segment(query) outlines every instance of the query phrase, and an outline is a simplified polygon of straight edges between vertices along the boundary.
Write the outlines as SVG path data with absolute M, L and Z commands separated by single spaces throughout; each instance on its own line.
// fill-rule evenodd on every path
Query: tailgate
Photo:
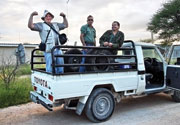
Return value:
M 46 99 L 46 100 L 52 102 L 53 104 L 54 100 L 52 89 L 52 86 L 53 76 L 51 76 L 51 75 L 39 72 L 35 72 L 37 71 L 33 72 L 31 76 L 31 80 L 34 91 L 35 92 L 31 92 L 31 94 L 32 94 L 39 98 L 40 97 L 42 97 L 41 100 Z

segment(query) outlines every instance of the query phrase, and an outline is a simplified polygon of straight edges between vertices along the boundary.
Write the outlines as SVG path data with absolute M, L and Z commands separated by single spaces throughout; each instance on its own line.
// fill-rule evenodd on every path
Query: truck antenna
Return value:
M 68 19 L 68 14 L 69 16 L 68 11 L 68 4 L 70 0 L 67 0 L 66 2 L 67 14 L 67 21 Z M 67 29 L 67 37 L 68 35 L 68 27 Z

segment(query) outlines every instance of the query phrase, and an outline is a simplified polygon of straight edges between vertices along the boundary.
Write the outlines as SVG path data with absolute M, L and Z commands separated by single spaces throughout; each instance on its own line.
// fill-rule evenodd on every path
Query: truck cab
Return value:
M 138 56 L 142 55 L 143 60 L 143 64 L 145 73 L 145 93 L 153 93 L 155 92 L 164 90 L 166 87 L 166 80 L 165 82 L 166 74 L 166 70 L 167 64 L 157 47 L 155 45 L 146 43 L 136 43 L 136 46 L 139 47 L 140 47 L 140 49 L 136 51 L 142 50 L 142 54 L 138 54 L 140 55 Z
M 178 83 L 179 77 L 179 65 L 168 65 L 158 49 L 155 45 L 149 43 L 145 43 L 129 41 L 125 41 L 122 47 L 115 50 L 110 48 L 100 47 L 92 47 L 70 46 L 57 46 L 53 48 L 51 53 L 53 58 L 52 64 L 53 72 L 48 74 L 45 70 L 45 62 L 41 62 L 39 58 L 43 58 L 43 54 L 39 54 L 39 50 L 35 49 L 32 53 L 31 65 L 32 71 L 31 79 L 34 90 L 35 91 L 31 91 L 31 100 L 42 105 L 50 111 L 52 111 L 54 107 L 64 104 L 64 109 L 74 109 L 78 115 L 81 115 L 83 111 L 84 111 L 88 119 L 94 122 L 101 122 L 106 120 L 110 118 L 115 108 L 116 103 L 120 103 L 121 99 L 129 96 L 133 96 L 146 95 L 156 93 L 165 92 L 171 95 L 176 102 L 180 102 L 180 96 L 179 91 L 180 87 L 180 83 Z M 65 64 L 59 65 L 55 65 L 55 58 L 63 57 L 65 61 Z M 64 55 L 54 55 L 53 52 L 55 48 L 59 48 L 64 51 Z M 55 67 L 65 67 L 65 72 L 60 74 L 55 73 Z M 78 68 L 82 66 L 86 67 L 86 72 L 79 72 Z M 84 49 L 89 50 L 88 55 L 84 55 L 80 52 Z M 84 57 L 86 63 L 82 64 L 81 62 Z M 112 53 L 115 51 L 118 53 L 116 54 Z

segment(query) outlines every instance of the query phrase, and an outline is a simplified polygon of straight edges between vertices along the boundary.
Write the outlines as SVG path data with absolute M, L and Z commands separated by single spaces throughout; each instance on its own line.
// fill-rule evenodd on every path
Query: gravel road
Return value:
M 102 123 L 97 124 L 100 125 L 180 125 L 180 103 L 176 103 L 171 100 L 171 97 L 165 94 L 155 94 L 157 95 L 152 95 L 144 97 L 123 99 L 118 105 L 117 103 L 114 113 L 111 118 L 107 121 Z M 80 116 L 76 115 L 74 111 L 68 110 L 64 110 L 62 106 L 57 108 L 52 112 L 48 111 L 40 105 L 32 103 L 28 103 L 28 104 L 10 107 L 8 108 L 0 109 L 0 125 L 7 125 L 5 124 L 12 125 L 90 125 L 94 124 L 92 123 L 88 120 L 84 114 Z

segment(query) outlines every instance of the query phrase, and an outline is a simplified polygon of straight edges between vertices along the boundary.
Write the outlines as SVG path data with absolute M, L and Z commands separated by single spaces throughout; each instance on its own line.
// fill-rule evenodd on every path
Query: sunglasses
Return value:
M 88 19 L 88 21 L 93 21 L 93 19 Z

